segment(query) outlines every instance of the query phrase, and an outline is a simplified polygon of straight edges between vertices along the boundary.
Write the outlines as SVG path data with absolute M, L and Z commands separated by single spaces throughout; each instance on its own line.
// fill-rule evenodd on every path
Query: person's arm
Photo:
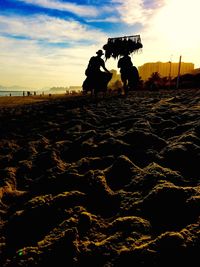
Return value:
M 120 64 L 121 66 L 120 61 L 119 59 L 117 66 L 119 68 L 121 68 Z
M 101 65 L 104 70 L 109 73 L 111 72 L 105 67 L 105 64 L 103 60 L 102 59 L 102 64 Z
M 118 61 L 117 67 L 120 68 L 121 68 L 121 61 L 122 63 L 121 57 Z
M 104 66 L 103 68 L 106 72 L 110 73 L 110 71 Z

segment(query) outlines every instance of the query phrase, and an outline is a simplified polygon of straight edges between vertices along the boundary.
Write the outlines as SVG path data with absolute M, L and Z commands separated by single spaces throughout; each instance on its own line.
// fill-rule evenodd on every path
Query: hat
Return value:
M 104 55 L 103 51 L 101 50 L 99 50 L 95 53 L 98 55 Z

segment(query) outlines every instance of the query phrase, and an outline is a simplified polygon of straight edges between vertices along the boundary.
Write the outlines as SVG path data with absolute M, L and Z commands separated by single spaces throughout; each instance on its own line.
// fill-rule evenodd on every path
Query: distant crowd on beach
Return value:
M 26 92 L 26 94 L 24 90 L 23 92 L 23 96 L 27 95 L 28 96 L 33 96 L 31 95 L 37 96 L 35 95 L 37 94 L 35 90 L 33 93 L 29 91 Z M 44 94 L 44 93 L 43 92 L 43 94 Z
M 73 90 L 57 91 L 23 91 L 6 91 L 8 90 L 1 91 L 0 89 L 0 97 L 19 97 L 27 97 L 38 96 L 40 97 L 47 96 L 51 97 L 53 95 L 64 95 L 68 96 L 81 94 L 83 92 L 80 90 Z

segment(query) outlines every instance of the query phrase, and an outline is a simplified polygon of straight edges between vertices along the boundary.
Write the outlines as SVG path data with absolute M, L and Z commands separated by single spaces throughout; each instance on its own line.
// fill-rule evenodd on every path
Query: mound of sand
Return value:
M 0 213 L 1 217 L 0 254 L 1 267 L 36 266 L 106 266 L 163 266 L 176 265 L 195 266 L 199 260 L 200 242 L 200 177 L 199 173 L 200 153 L 200 90 L 177 91 L 134 92 L 128 97 L 108 97 L 94 101 L 88 96 L 79 96 L 72 98 L 61 98 L 36 104 L 4 106 L 0 111 Z

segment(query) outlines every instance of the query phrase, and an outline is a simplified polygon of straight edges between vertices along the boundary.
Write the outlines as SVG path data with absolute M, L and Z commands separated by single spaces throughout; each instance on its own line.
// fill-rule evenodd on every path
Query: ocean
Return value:
M 9 95 L 14 96 L 23 96 L 23 91 L 0 91 L 0 96 L 11 96 Z

